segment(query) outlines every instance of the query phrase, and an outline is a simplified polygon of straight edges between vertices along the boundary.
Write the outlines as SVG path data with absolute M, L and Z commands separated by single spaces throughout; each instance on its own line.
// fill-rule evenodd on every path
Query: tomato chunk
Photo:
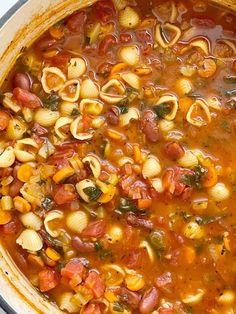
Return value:
M 29 108 L 34 109 L 41 107 L 42 105 L 40 98 L 34 94 L 26 90 L 21 89 L 23 88 L 15 87 L 13 91 L 13 97 L 17 102 L 20 106 Z
M 59 283 L 59 277 L 55 270 L 49 269 L 45 269 L 39 272 L 39 288 L 41 292 L 45 292 L 50 290 L 56 287 Z
M 61 269 L 61 274 L 64 278 L 65 277 L 69 279 L 72 279 L 75 275 L 78 276 L 78 275 L 82 278 L 85 271 L 85 268 L 79 259 L 75 258 L 76 259 L 73 259 L 66 264 L 64 268 Z
M 103 236 L 105 233 L 105 231 L 106 225 L 104 220 L 100 220 L 92 222 L 83 230 L 82 235 L 85 236 L 98 238 Z
M 54 192 L 54 200 L 56 203 L 56 204 L 60 205 L 69 203 L 77 198 L 77 194 L 75 190 L 72 185 L 68 184 L 64 184 L 57 187 Z
M 86 287 L 91 289 L 93 292 L 95 298 L 98 298 L 102 296 L 105 290 L 105 286 L 103 281 L 97 272 L 93 271 L 91 271 L 85 281 L 85 285 Z
M 85 308 L 83 312 L 83 314 L 100 314 L 102 313 L 100 308 L 99 304 L 88 304 Z
M 2 131 L 6 129 L 9 123 L 10 119 L 10 118 L 9 114 L 2 110 L 0 110 L 0 131 Z
M 95 7 L 95 11 L 97 14 L 98 19 L 105 23 L 111 21 L 115 15 L 115 10 L 112 1 L 106 0 L 104 1 L 100 1 L 96 3 Z

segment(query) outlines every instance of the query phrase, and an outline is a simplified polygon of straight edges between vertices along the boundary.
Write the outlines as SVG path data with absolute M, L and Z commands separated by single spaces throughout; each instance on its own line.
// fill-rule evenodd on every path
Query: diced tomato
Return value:
M 100 314 L 102 313 L 100 308 L 99 304 L 88 304 L 85 308 L 82 313 L 85 314 Z
M 97 238 L 101 237 L 105 234 L 106 224 L 104 220 L 96 220 L 98 221 L 91 222 L 82 232 L 82 236 L 94 237 Z
M 34 94 L 26 90 L 24 90 L 18 87 L 15 87 L 13 91 L 13 97 L 20 106 L 29 108 L 33 109 L 38 108 L 42 106 L 42 103 L 39 97 L 38 97 Z
M 0 131 L 2 131 L 6 129 L 9 123 L 10 119 L 10 115 L 6 112 L 2 110 L 0 110 Z
M 97 15 L 98 19 L 105 23 L 106 23 L 112 20 L 115 15 L 115 10 L 112 1 L 108 0 L 102 0 L 104 1 L 100 1 L 95 4 L 94 8 Z
M 91 289 L 93 292 L 95 298 L 98 298 L 102 296 L 105 290 L 105 285 L 103 281 L 98 273 L 94 271 L 90 271 L 88 276 L 85 281 L 85 285 L 86 287 Z
M 168 308 L 161 308 L 158 310 L 159 314 L 175 314 L 176 313 L 174 309 Z
M 85 24 L 87 19 L 87 16 L 85 11 L 81 11 L 79 12 L 74 14 L 68 18 L 67 22 L 67 26 L 70 31 L 75 32 L 83 33 Z
M 64 268 L 61 269 L 61 275 L 66 278 L 71 279 L 76 275 L 76 276 L 80 276 L 82 279 L 85 271 L 85 267 L 84 266 L 78 258 L 74 258 L 66 264 Z
M 156 286 L 159 288 L 164 287 L 164 286 L 172 284 L 172 274 L 169 272 L 167 272 L 161 275 L 162 276 L 157 277 L 156 282 Z
M 51 61 L 52 65 L 60 67 L 64 67 L 67 66 L 71 58 L 71 55 L 69 53 L 65 52 L 61 52 L 59 53 L 51 59 Z
M 39 272 L 39 288 L 41 292 L 45 292 L 50 290 L 56 287 L 59 283 L 59 276 L 56 272 L 55 270 L 51 269 L 47 268 L 49 269 L 45 269 Z
M 118 41 L 116 37 L 110 34 L 106 36 L 105 36 L 101 42 L 99 46 L 99 52 L 102 54 L 106 54 L 110 48 L 111 48 L 118 43 Z
M 152 203 L 152 199 L 139 199 L 138 202 L 138 208 L 141 209 L 145 209 L 150 207 Z
M 48 130 L 37 123 L 34 123 L 34 124 L 32 128 L 32 132 L 36 134 L 38 136 L 42 136 L 48 133 Z
M 6 224 L 2 226 L 3 233 L 7 235 L 11 235 L 15 234 L 19 231 L 20 227 L 21 224 L 17 218 L 17 217 L 14 216 L 12 220 Z
M 63 185 L 57 186 L 54 192 L 54 200 L 56 203 L 56 204 L 60 205 L 69 203 L 77 198 L 77 194 L 73 186 L 69 184 L 65 184 Z

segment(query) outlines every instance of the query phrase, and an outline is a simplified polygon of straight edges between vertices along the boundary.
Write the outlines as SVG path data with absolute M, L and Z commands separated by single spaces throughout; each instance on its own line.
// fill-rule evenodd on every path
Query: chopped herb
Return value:
M 2 102 L 4 100 L 5 96 L 5 95 L 0 93 L 0 102 Z
M 141 100 L 139 104 L 139 107 L 140 111 L 143 111 L 147 106 L 146 102 L 142 100 Z
M 71 116 L 75 116 L 80 115 L 80 111 L 76 108 L 74 108 L 71 113 Z
M 42 202 L 41 205 L 43 209 L 47 210 L 47 211 L 51 209 L 53 201 L 52 200 L 50 196 L 46 197 L 45 197 Z
M 44 108 L 47 108 L 53 111 L 55 111 L 59 108 L 58 107 L 60 101 L 60 97 L 58 95 L 54 94 L 53 94 L 51 95 L 50 95 L 46 98 L 42 99 L 43 104 Z
M 99 256 L 101 260 L 105 260 L 107 258 L 112 257 L 112 251 L 110 250 L 101 249 Z
M 204 175 L 206 171 L 203 167 L 199 166 L 198 166 L 194 168 L 194 173 L 190 174 L 184 174 L 182 177 L 182 183 L 186 184 L 186 185 L 194 188 L 199 189 L 202 187 L 201 182 L 202 176 Z
M 191 306 L 186 305 L 186 308 L 187 314 L 194 314 L 194 311 Z
M 95 242 L 94 245 L 96 251 L 98 251 L 102 250 L 103 247 L 102 246 L 99 242 Z
M 232 84 L 236 83 L 236 76 L 232 76 L 234 75 L 231 76 L 223 77 L 224 82 L 228 84 Z
M 127 87 L 126 89 L 126 93 L 129 95 L 130 94 L 138 94 L 138 90 L 135 88 L 131 87 Z
M 236 89 L 232 89 L 228 90 L 224 90 L 226 91 L 224 92 L 226 96 L 232 96 L 236 95 Z
M 61 269 L 65 267 L 65 263 L 61 262 L 58 262 L 56 266 L 55 265 L 55 269 L 59 272 L 61 272 Z
M 164 231 L 160 229 L 155 229 L 154 232 L 153 230 L 149 236 L 150 242 L 152 246 L 155 250 L 160 253 L 166 250 L 167 246 L 167 242 L 166 235 Z
M 129 99 L 127 98 L 125 98 L 121 100 L 117 103 L 117 107 L 119 108 L 124 107 L 129 104 Z
M 216 139 L 214 137 L 210 136 L 208 136 L 204 141 L 203 143 L 202 143 L 204 147 L 208 147 L 212 145 L 212 143 L 213 145 Z
M 225 215 L 219 215 L 217 216 L 198 216 L 195 218 L 195 222 L 196 221 L 198 225 L 204 225 L 212 223 L 224 218 L 225 218 Z
M 120 112 L 120 114 L 126 114 L 127 113 L 129 109 L 128 106 L 123 105 L 119 105 L 118 107 Z
M 153 108 L 153 109 L 156 114 L 158 119 L 162 119 L 163 118 L 171 112 L 171 106 L 169 104 L 165 103 L 158 105 L 154 107 Z
M 192 215 L 186 212 L 182 211 L 178 213 L 180 217 L 181 217 L 186 221 L 190 221 L 192 217 Z
M 36 183 L 40 186 L 41 186 L 45 184 L 47 182 L 45 180 L 41 179 L 39 179 L 41 180 Z
M 124 305 L 122 303 L 115 301 L 113 304 L 113 311 L 120 312 L 124 312 Z
M 225 120 L 223 120 L 220 125 L 220 127 L 226 131 L 226 132 L 231 133 L 231 130 L 229 122 Z
M 90 201 L 96 201 L 102 193 L 101 190 L 96 187 L 88 187 L 83 189 L 84 193 L 88 196 Z
M 137 209 L 137 208 L 133 202 L 129 198 L 121 197 L 119 201 L 118 210 L 121 212 L 136 211 Z
M 202 95 L 197 93 L 188 93 L 187 96 L 191 98 L 197 98 L 202 97 Z

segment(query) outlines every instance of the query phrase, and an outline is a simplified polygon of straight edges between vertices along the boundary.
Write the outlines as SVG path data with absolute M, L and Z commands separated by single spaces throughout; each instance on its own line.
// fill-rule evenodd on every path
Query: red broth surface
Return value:
M 30 48 L 25 47 L 1 88 L 0 129 L 0 233 L 6 247 L 18 266 L 35 288 L 64 311 L 70 313 L 98 314 L 103 313 L 179 314 L 230 314 L 236 312 L 236 216 L 235 212 L 236 166 L 235 156 L 236 146 L 236 18 L 234 14 L 201 1 L 117 1 L 100 1 L 88 8 L 76 12 L 47 30 Z

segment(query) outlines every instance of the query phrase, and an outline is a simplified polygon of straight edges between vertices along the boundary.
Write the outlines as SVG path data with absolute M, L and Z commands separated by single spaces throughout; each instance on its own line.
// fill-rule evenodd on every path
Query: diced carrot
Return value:
M 28 182 L 30 177 L 31 177 L 33 170 L 32 166 L 31 166 L 28 164 L 22 164 L 19 168 L 17 172 L 17 178 L 22 182 Z
M 88 304 L 85 308 L 82 313 L 85 314 L 101 314 L 101 310 L 99 304 Z
M 196 257 L 196 253 L 193 247 L 189 246 L 184 246 L 183 249 L 185 259 L 184 259 L 188 264 L 192 264 L 194 261 Z
M 138 208 L 141 209 L 145 209 L 150 207 L 152 203 L 152 200 L 150 199 L 139 199 L 138 202 Z
M 59 284 L 59 277 L 58 272 L 57 274 L 55 270 L 48 268 L 39 272 L 39 288 L 41 292 L 46 292 L 53 289 L 54 288 Z
M 20 212 L 23 213 L 29 212 L 31 210 L 31 206 L 29 202 L 26 201 L 23 197 L 17 196 L 13 198 L 14 207 L 15 209 Z
M 72 279 L 74 275 L 78 276 L 78 275 L 82 278 L 84 274 L 85 270 L 84 266 L 83 265 L 79 259 L 75 258 L 76 259 L 73 259 L 66 264 L 64 268 L 61 269 L 61 274 L 64 278 L 65 277 L 69 279 Z
M 121 72 L 127 69 L 128 65 L 125 63 L 121 63 L 123 62 L 119 63 L 113 66 L 110 73 L 113 74 L 119 72 Z
M 193 104 L 193 100 L 189 97 L 182 97 L 184 98 L 180 98 L 179 101 L 179 109 L 183 112 L 187 112 L 192 104 Z
M 210 166 L 212 167 L 208 167 L 207 172 L 203 177 L 203 187 L 207 187 L 208 188 L 214 186 L 217 182 L 218 178 L 216 170 L 214 167 L 215 166 Z
M 12 218 L 12 217 L 10 213 L 6 211 L 0 210 L 0 225 L 4 225 L 10 222 Z
M 100 203 L 106 203 L 110 202 L 113 198 L 116 192 L 116 188 L 112 185 L 111 184 L 109 185 L 108 186 L 109 191 L 107 193 L 103 194 L 99 197 L 97 201 Z
M 54 261 L 58 261 L 61 257 L 59 253 L 52 248 L 48 247 L 45 252 L 46 252 L 46 254 L 48 257 Z
M 61 169 L 57 172 L 56 173 L 53 177 L 54 182 L 58 184 L 58 183 L 62 183 L 64 180 L 73 175 L 75 171 L 74 170 L 74 169 L 68 166 L 69 167 L 66 167 Z

